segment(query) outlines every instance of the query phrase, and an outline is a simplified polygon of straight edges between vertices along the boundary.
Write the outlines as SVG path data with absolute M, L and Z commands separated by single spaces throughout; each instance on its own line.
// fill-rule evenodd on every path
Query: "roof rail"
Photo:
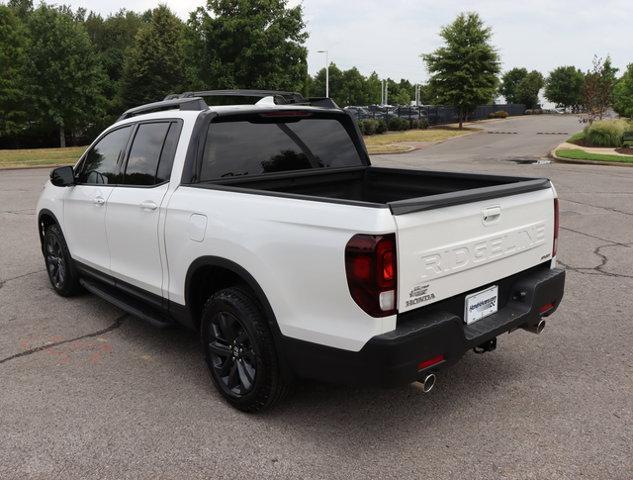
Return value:
M 162 101 L 151 103 L 130 109 L 126 111 L 119 117 L 117 121 L 123 120 L 141 114 L 164 110 L 175 109 L 177 108 L 181 110 L 190 111 L 200 111 L 208 109 L 208 106 L 203 99 L 193 96 L 183 98 L 176 98 L 166 99 Z
M 215 90 L 186 92 L 179 94 L 171 94 L 165 97 L 165 100 L 190 98 L 193 97 L 252 97 L 259 98 L 272 97 L 277 105 L 287 105 L 292 104 L 317 106 L 323 108 L 339 108 L 330 98 L 313 98 L 307 99 L 301 94 L 297 92 L 267 90 L 245 89 L 227 89 L 225 90 Z

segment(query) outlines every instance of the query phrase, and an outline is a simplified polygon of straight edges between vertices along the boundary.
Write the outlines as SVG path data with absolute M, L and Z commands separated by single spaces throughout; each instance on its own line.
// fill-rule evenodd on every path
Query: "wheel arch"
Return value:
M 61 225 L 54 213 L 48 209 L 41 209 L 38 213 L 38 232 L 40 240 L 40 244 L 43 245 L 44 234 L 46 228 L 52 225 L 57 225 L 61 230 Z
M 243 285 L 247 287 L 261 307 L 276 338 L 280 333 L 275 314 L 265 293 L 260 285 L 250 272 L 240 265 L 223 257 L 213 256 L 203 256 L 194 260 L 188 268 L 185 280 L 185 298 L 186 306 L 192 317 L 194 327 L 198 329 L 201 309 L 208 295 L 227 287 Z

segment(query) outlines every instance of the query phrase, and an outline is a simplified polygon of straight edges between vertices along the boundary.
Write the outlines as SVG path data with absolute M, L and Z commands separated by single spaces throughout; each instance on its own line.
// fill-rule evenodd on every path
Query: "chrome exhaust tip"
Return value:
M 532 333 L 539 334 L 543 331 L 546 325 L 546 320 L 542 319 L 536 324 L 523 326 L 522 328 Z
M 420 382 L 422 386 L 422 389 L 423 393 L 429 393 L 433 388 L 435 384 L 436 378 L 435 374 L 431 373 L 430 373 Z

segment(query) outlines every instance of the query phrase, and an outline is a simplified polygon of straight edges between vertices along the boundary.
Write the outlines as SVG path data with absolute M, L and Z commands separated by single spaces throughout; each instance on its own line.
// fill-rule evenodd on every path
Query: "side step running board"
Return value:
M 174 326 L 176 323 L 168 316 L 158 309 L 147 305 L 143 302 L 115 288 L 90 279 L 81 278 L 80 283 L 86 290 L 104 299 L 128 313 L 146 321 L 156 328 L 165 328 Z

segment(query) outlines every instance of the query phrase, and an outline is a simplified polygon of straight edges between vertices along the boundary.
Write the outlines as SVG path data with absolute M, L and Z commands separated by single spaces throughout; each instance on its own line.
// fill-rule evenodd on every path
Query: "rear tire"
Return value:
M 257 302 L 242 288 L 232 287 L 217 292 L 208 299 L 203 308 L 201 322 L 201 337 L 206 362 L 213 382 L 216 388 L 229 404 L 243 412 L 259 412 L 271 407 L 285 397 L 292 383 L 282 373 L 272 334 L 265 316 Z
M 46 227 L 42 243 L 45 262 L 49 279 L 56 293 L 64 297 L 69 297 L 81 293 L 82 288 L 79 282 L 79 276 L 72 261 L 68 248 L 61 230 L 58 225 L 54 224 Z

